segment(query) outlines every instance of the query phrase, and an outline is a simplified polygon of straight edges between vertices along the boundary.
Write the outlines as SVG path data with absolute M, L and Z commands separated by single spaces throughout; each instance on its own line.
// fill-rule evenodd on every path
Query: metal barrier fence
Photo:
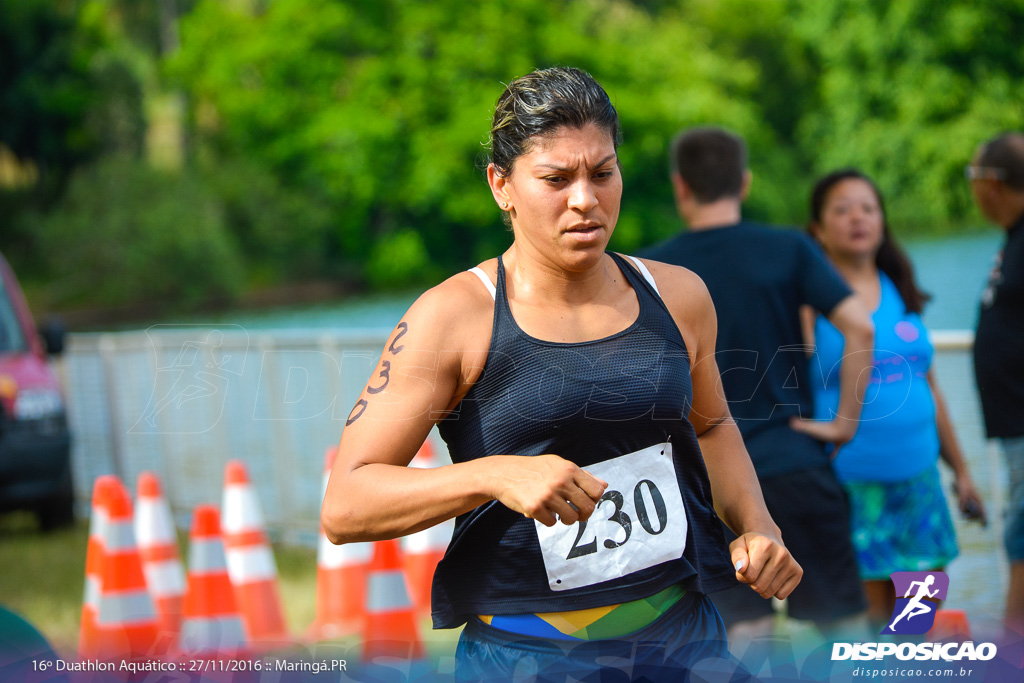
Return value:
M 973 478 L 987 507 L 989 524 L 985 528 L 976 522 L 967 523 L 956 512 L 956 502 L 951 490 L 952 475 L 947 467 L 939 467 L 957 533 L 961 554 L 946 568 L 951 580 L 947 604 L 967 610 L 973 626 L 987 627 L 990 632 L 998 631 L 997 620 L 1001 618 L 1005 607 L 1005 594 L 1008 577 L 1008 566 L 1002 540 L 1004 526 L 1003 517 L 1006 506 L 1006 475 L 1005 464 L 997 444 L 986 440 L 974 377 L 971 353 L 973 333 L 964 331 L 943 331 L 931 333 L 936 350 L 933 366 Z
M 158 326 L 139 332 L 71 335 L 59 366 L 66 389 L 74 443 L 72 456 L 77 498 L 84 509 L 96 476 L 114 472 L 131 487 L 142 470 L 155 470 L 162 478 L 179 526 L 186 527 L 191 509 L 199 503 L 220 502 L 224 463 L 235 457 L 245 461 L 258 492 L 271 536 L 287 542 L 312 544 L 317 539 L 324 449 L 337 442 L 346 418 L 377 361 L 389 331 L 248 331 L 236 325 L 211 326 Z M 962 554 L 950 567 L 951 582 L 950 602 L 964 602 L 974 614 L 988 618 L 1001 613 L 1007 566 L 1001 545 L 1004 469 L 995 447 L 985 442 L 971 365 L 969 332 L 934 332 L 937 351 L 934 366 L 975 479 L 989 507 L 990 525 L 985 528 L 956 519 Z M 443 463 L 448 453 L 435 431 L 431 436 Z M 949 472 L 943 467 L 943 480 L 949 493 Z
M 388 330 L 319 334 L 279 331 L 250 333 L 238 325 L 214 327 L 157 326 L 142 332 L 71 335 L 61 366 L 73 436 L 72 457 L 77 498 L 88 501 L 93 480 L 100 474 L 115 473 L 131 486 L 141 471 L 152 470 L 160 474 L 179 525 L 187 527 L 188 514 L 196 504 L 220 502 L 224 466 L 229 459 L 240 458 L 247 464 L 272 537 L 291 542 L 314 542 L 318 533 L 324 450 L 338 441 L 345 420 L 377 361 Z

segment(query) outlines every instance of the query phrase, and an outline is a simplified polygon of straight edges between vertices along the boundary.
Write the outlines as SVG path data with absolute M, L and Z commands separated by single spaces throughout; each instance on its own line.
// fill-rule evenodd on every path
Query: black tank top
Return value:
M 547 342 L 527 335 L 513 319 L 506 295 L 504 266 L 499 256 L 492 337 L 482 376 L 450 415 L 438 424 L 454 463 L 500 454 L 528 456 L 553 453 L 586 467 L 671 440 L 674 468 L 688 522 L 683 556 L 600 583 L 564 590 L 551 590 L 534 521 L 494 500 L 458 517 L 449 547 L 435 572 L 432 590 L 432 615 L 435 628 L 455 628 L 475 614 L 513 614 L 578 610 L 641 599 L 680 582 L 688 590 L 708 593 L 736 584 L 719 521 L 712 507 L 710 484 L 693 427 L 687 419 L 692 401 L 689 359 L 683 338 L 668 310 L 651 285 L 617 254 L 609 253 L 637 294 L 639 318 L 625 330 L 599 340 L 574 343 Z M 593 516 L 609 516 L 604 505 Z

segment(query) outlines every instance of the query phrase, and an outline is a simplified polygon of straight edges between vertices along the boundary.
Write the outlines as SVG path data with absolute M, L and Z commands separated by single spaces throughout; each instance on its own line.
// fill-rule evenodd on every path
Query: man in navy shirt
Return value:
M 677 207 L 690 229 L 640 255 L 688 268 L 700 276 L 709 289 L 718 317 L 717 359 L 728 403 L 757 472 L 769 511 L 781 530 L 784 542 L 805 571 L 803 580 L 788 600 L 788 614 L 795 619 L 811 619 L 826 634 L 856 623 L 866 606 L 850 537 L 848 503 L 831 467 L 825 443 L 842 444 L 854 436 L 865 386 L 856 380 L 871 367 L 873 327 L 868 313 L 825 259 L 818 248 L 802 233 L 770 228 L 741 220 L 741 207 L 751 184 L 743 139 L 719 128 L 700 128 L 682 132 L 674 141 L 671 154 L 673 186 Z M 828 317 L 844 336 L 846 353 L 840 369 L 841 399 L 838 414 L 832 421 L 812 422 L 812 394 L 807 378 L 808 354 L 802 338 L 799 309 L 806 304 Z M 745 586 L 739 585 L 712 597 L 732 635 L 745 639 L 771 632 L 772 604 Z
M 974 347 L 975 373 L 988 437 L 1000 440 L 1006 460 L 1010 483 L 1008 513 L 1004 542 L 1011 568 L 1005 615 L 1006 627 L 1024 635 L 1024 354 L 1021 350 L 1024 337 L 1024 134 L 1007 132 L 983 144 L 966 170 L 975 200 L 985 217 L 1007 231 L 1006 240 L 999 254 L 982 297 Z

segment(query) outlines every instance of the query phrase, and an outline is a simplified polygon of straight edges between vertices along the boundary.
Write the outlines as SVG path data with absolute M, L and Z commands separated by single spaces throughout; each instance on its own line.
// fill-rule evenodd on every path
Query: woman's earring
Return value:
M 507 209 L 508 207 L 508 202 L 502 202 L 502 207 L 503 209 Z

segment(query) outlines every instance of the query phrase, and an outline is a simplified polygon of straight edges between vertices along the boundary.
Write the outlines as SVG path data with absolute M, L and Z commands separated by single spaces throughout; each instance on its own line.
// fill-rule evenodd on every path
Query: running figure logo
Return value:
M 132 380 L 131 386 L 150 384 L 152 394 L 142 415 L 130 429 L 129 433 L 156 434 L 160 433 L 193 434 L 208 432 L 218 423 L 225 408 L 228 388 L 241 377 L 248 349 L 248 334 L 238 325 L 224 325 L 213 328 L 195 325 L 155 325 L 146 331 L 152 347 L 155 374 L 150 378 L 141 375 Z
M 897 634 L 909 635 L 926 633 L 933 625 L 938 603 L 931 600 L 944 600 L 947 596 L 949 581 L 948 576 L 943 572 L 895 572 L 890 575 L 896 591 L 896 603 L 890 622 L 880 633 L 884 635 Z

